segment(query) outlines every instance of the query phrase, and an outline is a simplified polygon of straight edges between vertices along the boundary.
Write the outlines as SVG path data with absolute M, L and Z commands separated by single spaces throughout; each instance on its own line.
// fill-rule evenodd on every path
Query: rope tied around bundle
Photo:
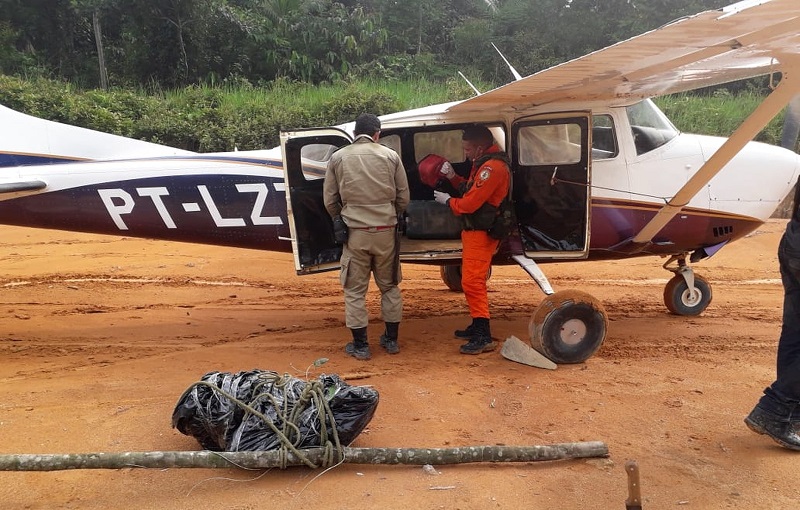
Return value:
M 327 468 L 343 463 L 370 464 L 442 465 L 483 462 L 531 462 L 608 456 L 608 447 L 600 441 L 520 446 L 492 445 L 443 448 L 354 448 L 348 447 L 368 424 L 374 415 L 379 399 L 378 391 L 368 386 L 350 386 L 335 374 L 323 375 L 311 382 L 263 370 L 256 369 L 237 373 L 210 372 L 183 392 L 172 414 L 172 426 L 184 434 L 194 437 L 203 447 L 203 451 L 140 451 L 57 454 L 0 454 L 0 471 L 52 471 L 74 469 L 171 468 L 217 468 L 264 469 L 303 465 L 312 469 Z
M 278 450 L 280 468 L 285 469 L 289 464 L 289 452 L 311 469 L 325 468 L 341 463 L 344 459 L 344 448 L 340 442 L 335 416 L 326 397 L 324 385 L 319 380 L 303 381 L 286 374 L 281 376 L 274 372 L 264 372 L 257 374 L 258 383 L 252 387 L 252 398 L 248 401 L 244 401 L 213 383 L 203 380 L 192 384 L 180 397 L 179 402 L 183 401 L 193 393 L 195 400 L 200 401 L 195 388 L 205 387 L 211 390 L 218 400 L 221 396 L 245 412 L 240 421 L 244 423 L 252 416 L 256 417 L 273 432 L 280 442 Z M 300 423 L 309 407 L 316 409 L 315 424 L 319 424 L 319 430 L 313 430 L 319 438 L 319 445 L 324 451 L 319 463 L 315 463 L 304 453 L 299 445 L 303 438 Z M 265 402 L 275 411 L 276 419 L 272 419 L 257 409 Z M 298 394 L 297 400 L 289 397 L 294 394 Z M 298 384 L 303 386 L 298 392 Z

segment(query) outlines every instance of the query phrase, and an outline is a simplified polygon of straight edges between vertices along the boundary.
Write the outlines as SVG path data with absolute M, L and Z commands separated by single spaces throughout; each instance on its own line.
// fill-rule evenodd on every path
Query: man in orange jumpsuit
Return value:
M 490 236 L 489 231 L 496 221 L 500 204 L 509 192 L 510 174 L 508 157 L 495 143 L 490 130 L 484 126 L 474 126 L 463 130 L 462 143 L 465 155 L 473 164 L 469 179 L 456 175 L 450 163 L 445 163 L 440 172 L 458 189 L 464 191 L 459 199 L 439 191 L 434 192 L 435 201 L 447 204 L 455 214 L 461 216 L 464 224 L 461 236 L 462 242 L 462 285 L 473 322 L 463 330 L 454 331 L 456 337 L 468 339 L 468 343 L 461 346 L 460 352 L 464 354 L 478 354 L 495 349 L 490 330 L 490 316 L 486 281 L 491 265 L 491 261 L 500 241 Z

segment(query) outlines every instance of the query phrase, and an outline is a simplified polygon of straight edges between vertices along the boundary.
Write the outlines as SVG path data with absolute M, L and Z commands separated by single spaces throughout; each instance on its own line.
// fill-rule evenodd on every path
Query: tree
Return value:
M 406 76 L 418 66 L 428 76 L 453 74 L 445 69 L 455 67 L 473 78 L 505 83 L 512 77 L 490 45 L 494 42 L 520 72 L 529 74 L 659 26 L 680 16 L 722 6 L 730 0 L 442 0 L 434 3 L 428 0 L 0 0 L 0 39 L 6 46 L 0 53 L 0 65 L 5 72 L 44 72 L 82 84 L 147 85 L 174 87 L 200 82 L 240 81 L 269 81 L 279 77 L 316 82 L 345 78 L 355 73 L 385 70 L 385 76 Z
M 79 15 L 89 13 L 91 13 L 94 38 L 97 54 L 99 75 L 100 87 L 104 90 L 108 88 L 108 76 L 102 37 L 101 16 L 101 11 L 112 6 L 113 0 L 71 0 L 71 6 Z

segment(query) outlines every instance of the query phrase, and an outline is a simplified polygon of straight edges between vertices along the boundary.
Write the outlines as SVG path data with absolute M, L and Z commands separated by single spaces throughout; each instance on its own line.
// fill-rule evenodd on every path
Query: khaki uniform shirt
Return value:
M 341 214 L 346 224 L 352 228 L 390 226 L 397 224 L 397 216 L 404 211 L 410 200 L 409 190 L 406 173 L 400 158 L 396 152 L 375 142 L 368 135 L 359 135 L 352 144 L 335 152 L 328 163 L 323 190 L 324 205 L 331 216 Z

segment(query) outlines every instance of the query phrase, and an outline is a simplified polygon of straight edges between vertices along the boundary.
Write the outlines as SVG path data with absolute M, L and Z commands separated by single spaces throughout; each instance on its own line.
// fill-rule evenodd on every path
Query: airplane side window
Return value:
M 457 130 L 422 132 L 418 132 L 414 134 L 414 143 L 415 161 L 419 162 L 426 156 L 430 154 L 438 154 L 454 164 L 464 162 L 465 158 L 462 145 L 462 129 Z
M 395 151 L 402 159 L 401 144 L 401 139 L 399 135 L 393 134 L 385 136 L 381 135 L 379 139 L 379 143 Z
M 641 155 L 651 151 L 667 143 L 678 135 L 678 131 L 652 101 L 647 99 L 626 108 L 637 155 Z
M 607 159 L 616 157 L 619 153 L 616 133 L 613 121 L 610 115 L 593 115 L 592 142 L 592 159 Z
M 326 171 L 328 161 L 332 155 L 339 147 L 329 144 L 309 144 L 302 147 L 300 152 L 303 175 L 308 180 L 324 178 Z
M 524 166 L 543 165 L 574 164 L 581 161 L 580 126 L 576 124 L 545 124 L 541 125 L 524 126 L 520 130 L 518 136 L 518 151 L 520 164 Z
M 340 148 L 335 145 L 318 143 L 305 145 L 301 149 L 301 159 L 304 177 L 308 180 L 312 180 L 324 178 L 327 168 L 328 162 L 333 154 Z M 388 147 L 400 154 L 401 141 L 399 135 L 388 135 L 385 137 L 380 137 L 379 142 L 383 145 Z

